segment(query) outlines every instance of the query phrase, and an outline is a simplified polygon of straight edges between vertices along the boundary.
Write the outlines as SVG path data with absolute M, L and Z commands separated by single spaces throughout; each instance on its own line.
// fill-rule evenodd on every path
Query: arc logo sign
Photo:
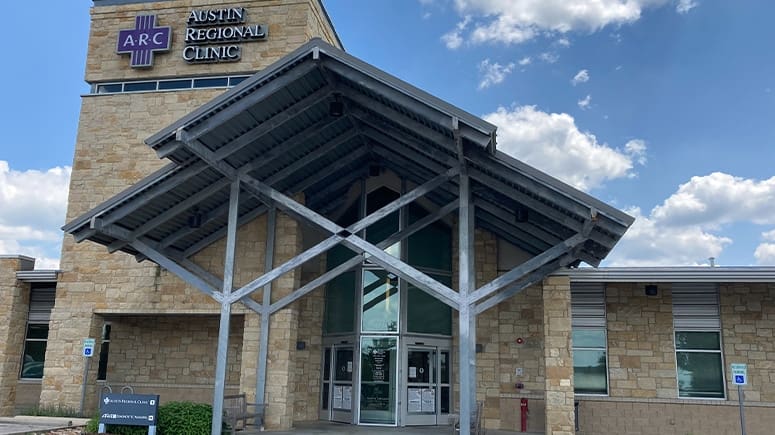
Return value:
M 171 44 L 171 27 L 156 27 L 156 15 L 140 15 L 135 18 L 135 28 L 120 30 L 117 45 L 117 54 L 130 54 L 130 66 L 134 68 L 147 68 L 153 66 L 154 52 L 165 52 L 170 50 Z

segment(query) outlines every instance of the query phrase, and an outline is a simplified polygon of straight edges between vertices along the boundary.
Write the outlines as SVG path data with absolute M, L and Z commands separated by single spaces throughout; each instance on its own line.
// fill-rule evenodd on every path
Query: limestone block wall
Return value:
M 722 342 L 724 349 L 724 358 L 727 366 L 732 363 L 744 363 L 748 365 L 749 386 L 745 388 L 745 401 L 758 402 L 768 402 L 775 408 L 775 341 L 772 334 L 775 329 L 775 283 L 764 284 L 736 283 L 720 285 L 721 311 L 723 331 Z M 737 401 L 737 389 L 728 373 L 727 376 L 728 400 Z M 775 409 L 771 409 L 771 413 L 775 413 Z
M 122 316 L 110 318 L 111 328 L 110 351 L 107 368 L 107 382 L 115 387 L 125 385 L 152 390 L 158 388 L 189 390 L 202 388 L 211 389 L 214 383 L 219 319 L 215 316 Z M 233 316 L 230 328 L 226 385 L 234 387 L 239 387 L 243 334 L 242 316 Z M 161 397 L 161 401 L 168 401 L 168 397 Z
M 0 256 L 0 325 L 4 325 L 0 330 L 0 416 L 10 416 L 14 414 L 17 397 L 17 386 L 26 330 L 26 324 L 29 302 L 29 284 L 21 282 L 16 279 L 16 271 L 31 270 L 34 266 L 34 259 L 18 256 Z
M 293 392 L 296 400 L 294 411 L 294 421 L 310 421 L 319 419 L 321 388 L 322 337 L 323 319 L 325 307 L 325 296 L 324 287 L 320 287 L 298 301 L 299 309 L 299 315 L 298 340 L 305 343 L 305 349 L 296 351 L 296 380 Z M 322 255 L 318 262 L 318 273 L 306 273 L 302 275 L 302 284 L 310 281 L 325 271 L 325 259 Z
M 514 297 L 499 305 L 500 352 L 499 366 L 500 384 L 500 429 L 509 430 L 519 430 L 521 421 L 520 410 L 520 399 L 527 399 L 530 412 L 528 420 L 528 430 L 532 432 L 544 431 L 544 403 L 545 375 L 543 339 L 543 307 L 542 286 L 536 285 L 524 290 Z M 517 368 L 521 368 L 523 373 L 520 377 L 516 373 Z M 517 383 L 522 383 L 524 388 L 520 389 L 516 387 Z M 522 338 L 523 343 L 518 343 L 517 338 Z
M 545 430 L 547 434 L 558 435 L 570 435 L 574 433 L 574 401 L 572 343 L 571 339 L 570 282 L 567 277 L 549 277 L 543 281 L 543 304 L 545 383 Z
M 676 398 L 678 394 L 677 386 L 671 291 L 668 284 L 659 284 L 659 296 L 646 296 L 643 283 L 611 283 L 606 288 L 608 339 L 609 393 L 611 397 L 646 398 Z

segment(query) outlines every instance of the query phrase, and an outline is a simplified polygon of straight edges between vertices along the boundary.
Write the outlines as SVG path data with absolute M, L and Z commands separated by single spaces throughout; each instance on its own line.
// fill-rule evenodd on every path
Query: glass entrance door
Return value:
M 445 424 L 446 420 L 441 416 L 449 413 L 450 395 L 449 350 L 431 346 L 423 346 L 411 345 L 406 347 L 406 354 L 404 370 L 404 405 L 402 411 L 404 425 L 430 425 Z
M 329 382 L 324 382 L 324 391 L 324 401 L 330 408 L 330 420 L 335 421 L 349 423 L 353 422 L 352 412 L 354 400 L 353 399 L 353 391 L 354 351 L 352 345 L 336 345 L 331 348 L 331 355 L 332 361 L 331 368 L 331 372 L 328 378 L 333 380 Z

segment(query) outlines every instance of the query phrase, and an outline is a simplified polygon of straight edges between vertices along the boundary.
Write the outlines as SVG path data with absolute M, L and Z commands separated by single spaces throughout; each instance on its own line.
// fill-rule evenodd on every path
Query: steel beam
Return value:
M 479 288 L 470 295 L 470 299 L 471 303 L 476 303 L 480 301 L 501 289 L 522 278 L 529 273 L 537 269 L 572 250 L 577 246 L 585 242 L 586 236 L 581 234 L 577 234 L 538 255 L 513 268 L 509 271 Z
M 459 312 L 459 354 L 460 368 L 459 373 L 460 395 L 460 435 L 470 435 L 472 412 L 476 407 L 476 313 L 471 301 L 470 293 L 475 287 L 474 252 L 474 207 L 471 202 L 470 180 L 465 166 L 461 164 L 458 226 L 459 292 L 460 303 Z
M 266 403 L 265 391 L 266 385 L 268 350 L 270 319 L 271 313 L 270 311 L 272 283 L 270 282 L 263 287 L 262 301 L 262 305 L 266 310 L 260 314 L 260 329 L 259 348 L 257 366 L 256 391 L 256 403 L 261 404 Z M 270 208 L 267 218 L 265 257 L 264 271 L 269 270 L 273 267 L 274 252 L 276 241 L 276 220 L 277 214 L 275 208 Z
M 213 399 L 213 414 L 211 430 L 211 435 L 220 435 L 223 416 L 223 405 L 228 354 L 228 347 L 231 310 L 231 301 L 229 297 L 233 286 L 237 227 L 240 184 L 239 179 L 232 181 L 230 193 L 230 201 L 226 247 L 224 262 L 224 275 L 222 293 L 224 297 L 221 306 L 215 375 L 215 381 Z

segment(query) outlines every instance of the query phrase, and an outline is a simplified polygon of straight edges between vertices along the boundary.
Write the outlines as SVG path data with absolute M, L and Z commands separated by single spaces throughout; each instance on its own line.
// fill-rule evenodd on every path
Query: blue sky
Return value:
M 775 265 L 775 57 L 773 53 L 775 4 L 766 1 L 648 0 L 323 0 L 348 52 L 499 126 L 499 148 L 632 214 L 638 220 L 603 265 L 704 265 L 712 255 L 720 265 Z M 40 266 L 56 267 L 81 94 L 88 91 L 83 78 L 90 1 L 63 2 L 50 1 L 36 13 L 36 32 L 30 32 L 28 19 L 6 20 L 7 34 L 23 33 L 33 50 L 19 54 L 12 67 L 0 70 L 0 85 L 9 104 L 0 122 L 4 134 L 0 141 L 0 254 L 21 253 L 41 258 Z M 6 5 L 8 16 L 29 16 L 28 7 L 13 2 Z

